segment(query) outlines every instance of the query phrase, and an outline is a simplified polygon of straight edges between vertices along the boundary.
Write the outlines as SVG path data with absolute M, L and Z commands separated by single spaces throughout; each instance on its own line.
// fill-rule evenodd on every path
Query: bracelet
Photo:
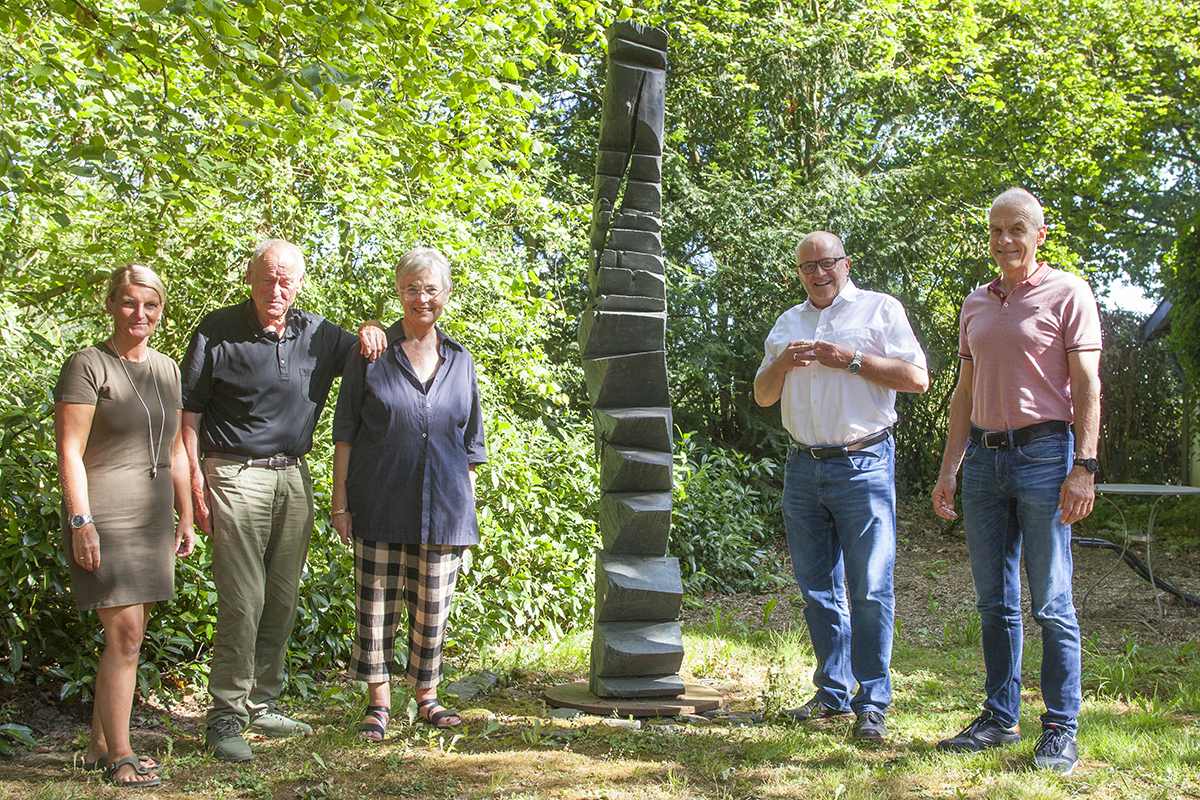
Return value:
M 331 512 L 331 516 L 335 516 L 337 515 L 350 513 L 350 510 L 347 508 L 343 508 L 341 509 L 335 510 Z

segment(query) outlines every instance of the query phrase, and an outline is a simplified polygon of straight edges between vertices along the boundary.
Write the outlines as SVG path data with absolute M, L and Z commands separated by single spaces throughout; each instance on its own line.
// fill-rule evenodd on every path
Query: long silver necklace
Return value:
M 147 355 L 147 361 L 153 386 L 154 385 L 162 416 L 162 421 L 156 449 L 154 443 L 151 415 L 149 409 L 132 378 L 125 364 L 125 358 L 117 352 L 114 339 L 110 336 L 109 345 L 117 356 L 122 368 L 146 414 L 148 429 L 148 448 L 151 448 L 150 453 L 151 468 L 149 474 L 151 479 L 156 478 L 158 457 L 161 452 L 161 448 L 165 431 L 166 414 L 160 391 L 153 372 L 152 360 Z

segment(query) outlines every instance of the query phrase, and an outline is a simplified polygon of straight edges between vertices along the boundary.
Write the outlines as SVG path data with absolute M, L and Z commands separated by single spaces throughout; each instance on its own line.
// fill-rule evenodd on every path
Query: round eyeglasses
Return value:
M 442 288 L 430 286 L 422 288 L 418 288 L 414 286 L 410 286 L 403 290 L 402 295 L 406 300 L 413 301 L 426 297 L 431 300 L 436 298 L 445 290 Z

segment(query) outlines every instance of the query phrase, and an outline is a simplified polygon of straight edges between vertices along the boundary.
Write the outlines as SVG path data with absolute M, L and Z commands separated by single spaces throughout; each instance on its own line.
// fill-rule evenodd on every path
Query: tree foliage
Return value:
M 203 313 L 241 298 L 245 255 L 258 239 L 277 235 L 299 243 L 309 257 L 303 304 L 350 328 L 366 317 L 395 319 L 390 272 L 398 254 L 419 243 L 444 249 L 456 267 L 457 287 L 444 323 L 477 356 L 494 459 L 479 475 L 484 545 L 465 569 L 452 631 L 463 647 L 526 630 L 561 631 L 586 620 L 590 611 L 595 494 L 575 326 L 586 297 L 586 234 L 605 61 L 600 29 L 619 15 L 666 27 L 671 36 L 664 171 L 665 251 L 669 282 L 668 354 L 676 419 L 681 444 L 674 551 L 687 561 L 690 587 L 753 586 L 779 532 L 770 460 L 781 451 L 777 411 L 754 404 L 751 384 L 773 319 L 804 295 L 792 271 L 795 242 L 817 227 L 844 238 L 858 285 L 899 296 L 930 359 L 933 386 L 925 396 L 901 396 L 897 429 L 900 490 L 913 492 L 934 478 L 957 365 L 957 313 L 963 297 L 994 270 L 984 244 L 986 204 L 1003 188 L 1023 183 L 1044 200 L 1052 228 L 1046 259 L 1101 282 L 1118 270 L 1145 284 L 1199 204 L 1200 10 L 1183 0 L 950 0 L 819 0 L 799 5 L 739 0 L 655 0 L 619 10 L 588 1 L 347 0 L 0 0 L 0 367 L 11 379 L 0 384 L 0 584 L 17 612 L 0 621 L 0 681 L 27 667 L 83 695 L 95 665 L 96 628 L 70 604 L 59 538 L 49 387 L 64 356 L 104 333 L 99 287 L 111 268 L 136 257 L 163 274 L 171 294 L 154 346 L 175 357 Z M 1133 346 L 1131 319 L 1111 317 L 1104 424 L 1109 469 L 1148 470 L 1178 407 L 1163 353 Z M 343 660 L 352 615 L 345 591 L 347 558 L 320 521 L 310 563 L 291 673 L 297 686 Z M 141 679 L 152 687 L 166 665 L 182 666 L 184 683 L 202 674 L 214 603 L 204 547 L 180 569 L 180 598 L 152 624 Z M 1174 342 L 1196 376 L 1197 236 L 1194 229 L 1179 242 L 1165 277 L 1177 307 Z M 327 419 L 312 459 L 320 509 L 328 486 Z

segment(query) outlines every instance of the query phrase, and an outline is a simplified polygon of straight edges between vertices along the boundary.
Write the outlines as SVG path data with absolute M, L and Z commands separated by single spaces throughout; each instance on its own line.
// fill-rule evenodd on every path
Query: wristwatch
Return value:
M 1074 466 L 1083 466 L 1089 473 L 1096 474 L 1099 470 L 1099 462 L 1097 458 L 1090 458 L 1086 459 L 1076 456 L 1074 462 Z
M 855 350 L 852 360 L 849 363 L 846 368 L 850 374 L 858 374 L 861 368 L 863 354 L 860 350 Z
M 78 529 L 83 527 L 88 524 L 93 522 L 93 518 L 89 515 L 75 514 L 69 518 L 69 524 L 72 529 Z

